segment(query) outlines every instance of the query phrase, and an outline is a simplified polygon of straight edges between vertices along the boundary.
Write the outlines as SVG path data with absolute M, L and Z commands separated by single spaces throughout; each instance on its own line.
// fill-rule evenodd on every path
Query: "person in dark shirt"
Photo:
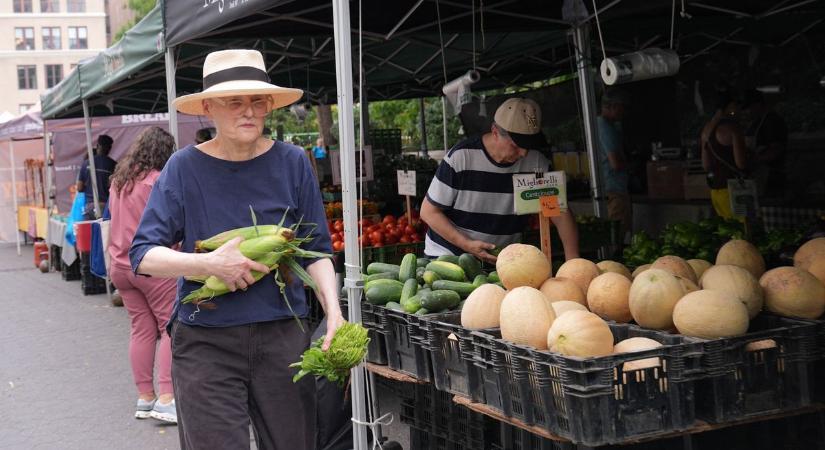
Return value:
M 765 101 L 762 93 L 754 89 L 745 92 L 743 100 L 743 110 L 750 118 L 750 124 L 745 133 L 748 150 L 755 156 L 756 164 L 754 169 L 760 195 L 782 197 L 785 185 L 785 172 L 784 168 L 788 134 L 786 123 L 779 114 L 772 109 Z
M 110 185 L 109 180 L 114 171 L 116 166 L 116 162 L 108 156 L 113 144 L 113 140 L 109 135 L 99 135 L 94 149 L 95 151 L 94 162 L 98 195 L 101 213 L 108 199 Z M 76 189 L 77 192 L 84 192 L 86 200 L 86 205 L 84 211 L 84 220 L 92 220 L 96 218 L 93 196 L 93 188 L 91 179 L 89 173 L 89 162 L 86 158 L 78 174 Z
M 271 273 L 255 282 L 251 271 L 270 272 L 268 267 L 245 257 L 239 250 L 240 238 L 233 239 L 210 253 L 194 253 L 195 242 L 225 231 L 252 225 L 250 207 L 255 213 L 258 224 L 323 224 L 326 220 L 320 190 L 305 152 L 299 147 L 262 137 L 265 117 L 274 109 L 290 105 L 301 98 L 303 91 L 270 84 L 261 52 L 251 50 L 227 50 L 210 53 L 203 64 L 203 92 L 177 98 L 173 103 L 179 112 L 210 117 L 217 133 L 211 141 L 181 149 L 172 155 L 154 185 L 128 254 L 135 274 L 178 279 L 177 300 L 168 327 L 172 345 L 172 377 L 182 449 L 249 448 L 251 423 L 258 448 L 304 450 L 315 449 L 316 391 L 313 376 L 292 383 L 296 370 L 289 368 L 311 344 L 306 318 L 309 308 L 302 281 L 293 275 L 282 291 Z M 325 312 L 327 331 L 322 349 L 327 350 L 335 332 L 343 323 L 333 265 L 329 258 L 302 261 L 319 288 L 318 300 Z M 181 299 L 200 286 L 183 276 L 216 276 L 233 291 L 210 300 L 208 305 L 181 304 Z M 299 226 L 296 235 L 312 237 L 301 248 L 331 254 L 331 240 L 327 227 Z M 294 315 L 302 318 L 303 329 L 294 321 Z

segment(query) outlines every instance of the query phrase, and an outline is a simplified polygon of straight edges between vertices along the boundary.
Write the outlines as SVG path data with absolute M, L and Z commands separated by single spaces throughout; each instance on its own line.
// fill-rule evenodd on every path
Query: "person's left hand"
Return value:
M 324 341 L 322 347 L 322 351 L 327 351 L 329 348 L 334 335 L 338 328 L 339 328 L 346 322 L 339 309 L 336 314 L 331 315 L 327 315 L 327 330 Z

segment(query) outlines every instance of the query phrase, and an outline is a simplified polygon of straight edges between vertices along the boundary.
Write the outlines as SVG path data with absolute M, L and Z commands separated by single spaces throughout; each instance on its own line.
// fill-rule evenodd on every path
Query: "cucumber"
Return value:
M 418 258 L 417 259 L 416 264 L 418 268 L 423 268 L 432 261 L 428 258 L 422 257 Z
M 432 287 L 434 291 L 443 290 L 449 290 L 454 291 L 459 294 L 461 299 L 467 298 L 476 288 L 475 284 L 464 282 L 458 282 L 447 280 L 438 280 L 433 283 Z
M 403 304 L 405 300 L 417 294 L 418 287 L 417 283 L 415 279 L 408 279 L 404 284 L 402 290 L 400 301 Z
M 427 265 L 426 269 L 439 275 L 439 278 L 454 281 L 466 281 L 464 270 L 457 264 L 444 261 L 434 261 Z
M 482 268 L 481 263 L 473 254 L 465 253 L 460 255 L 458 261 L 458 265 L 463 269 L 468 280 L 471 280 L 482 273 Z
M 456 292 L 451 290 L 435 290 L 421 295 L 421 303 L 422 307 L 430 311 L 438 311 L 455 307 L 460 303 L 461 299 L 460 295 Z
M 416 255 L 412 253 L 407 253 L 403 258 L 401 263 L 399 267 L 399 273 L 398 278 L 402 283 L 410 279 L 414 279 L 416 276 Z
M 425 273 L 426 269 L 423 267 L 418 267 L 416 270 L 416 278 L 419 283 L 420 284 L 424 284 L 423 275 Z
M 429 312 L 427 309 L 422 307 L 417 311 L 413 314 L 419 316 L 420 316 L 428 314 Z
M 409 298 L 401 302 L 405 312 L 412 314 L 421 309 L 421 302 L 419 294 Z
M 365 287 L 371 282 L 375 280 L 384 279 L 388 279 L 397 280 L 397 274 L 390 272 L 385 272 L 369 275 L 363 276 L 363 280 Z
M 454 255 L 442 255 L 437 258 L 436 261 L 442 261 L 449 262 L 453 264 L 458 264 L 459 260 L 459 257 Z
M 426 270 L 425 271 L 422 276 L 424 283 L 428 286 L 432 286 L 432 283 L 437 280 L 440 280 L 441 278 L 438 274 L 432 271 Z
M 463 309 L 464 305 L 466 302 L 466 300 L 462 300 L 455 309 L 459 311 Z
M 495 271 L 488 273 L 488 282 L 493 283 L 497 283 L 501 281 L 496 271 Z
M 398 276 L 400 269 L 400 265 L 382 263 L 376 262 L 372 262 L 367 267 L 367 274 L 371 275 L 375 274 L 388 272 L 395 273 L 396 277 Z
M 424 294 L 425 293 L 430 292 L 432 291 L 431 287 L 427 286 L 423 286 L 425 287 L 421 288 L 417 291 L 416 295 L 420 296 Z
M 366 299 L 370 304 L 384 305 L 390 302 L 399 302 L 403 288 L 403 284 L 396 280 L 374 280 L 366 290 Z
M 402 305 L 396 302 L 388 302 L 385 306 L 386 308 L 402 312 L 405 312 L 405 310 L 402 306 Z
M 486 275 L 482 274 L 480 274 L 475 277 L 472 283 L 475 287 L 478 287 L 484 284 L 488 284 L 488 279 Z

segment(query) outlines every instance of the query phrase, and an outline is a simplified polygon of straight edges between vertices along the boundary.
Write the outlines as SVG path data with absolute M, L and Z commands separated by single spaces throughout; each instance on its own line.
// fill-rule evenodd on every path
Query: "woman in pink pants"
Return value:
M 142 132 L 124 158 L 119 162 L 111 180 L 109 203 L 111 217 L 109 253 L 111 258 L 111 278 L 122 298 L 131 320 L 131 331 L 129 353 L 134 378 L 139 394 L 135 417 L 141 419 L 152 417 L 166 422 L 177 423 L 171 376 L 171 348 L 169 336 L 165 329 L 173 308 L 177 288 L 175 279 L 138 276 L 132 272 L 128 252 L 137 227 L 155 181 L 174 150 L 175 145 L 173 137 L 161 128 L 151 127 Z M 157 376 L 157 397 L 153 381 L 153 371 L 156 360 L 158 365 Z

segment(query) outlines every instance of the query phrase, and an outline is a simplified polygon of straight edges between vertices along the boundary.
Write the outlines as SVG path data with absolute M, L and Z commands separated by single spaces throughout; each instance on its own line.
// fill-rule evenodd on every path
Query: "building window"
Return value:
M 59 4 L 59 0 L 40 0 L 41 13 L 56 13 L 60 12 Z
M 50 88 L 54 86 L 60 82 L 63 78 L 63 74 L 62 65 L 59 64 L 55 65 L 45 65 L 46 81 L 46 87 Z
M 68 27 L 69 49 L 88 49 L 87 31 L 87 27 Z
M 86 12 L 86 0 L 67 0 L 67 11 L 71 13 L 81 13 Z
M 37 89 L 36 66 L 32 65 L 23 65 L 17 66 L 18 80 L 18 88 L 22 90 L 23 89 Z
M 34 41 L 34 29 L 30 27 L 15 27 L 15 50 L 35 50 Z
M 13 4 L 13 11 L 16 13 L 32 13 L 32 0 L 12 0 Z
M 23 114 L 33 107 L 35 105 L 33 104 L 20 104 L 19 107 L 19 114 Z
M 54 50 L 61 49 L 61 31 L 60 27 L 43 27 L 42 29 L 43 49 Z

